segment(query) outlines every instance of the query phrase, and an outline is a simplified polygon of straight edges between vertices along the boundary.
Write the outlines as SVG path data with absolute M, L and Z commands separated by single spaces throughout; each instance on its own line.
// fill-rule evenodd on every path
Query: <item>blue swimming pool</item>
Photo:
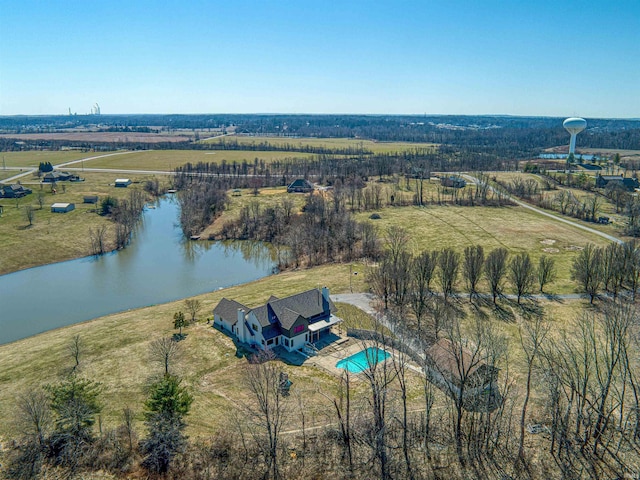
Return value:
M 374 365 L 387 359 L 390 355 L 389 353 L 381 349 L 373 347 L 368 348 L 337 362 L 336 365 L 337 368 L 343 368 L 353 373 L 359 373 L 369 368 L 370 365 Z

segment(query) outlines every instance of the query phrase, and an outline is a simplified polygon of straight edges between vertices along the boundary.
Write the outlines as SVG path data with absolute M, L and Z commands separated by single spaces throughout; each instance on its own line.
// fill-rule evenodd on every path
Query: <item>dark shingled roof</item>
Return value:
M 313 188 L 313 185 L 309 181 L 305 179 L 299 178 L 294 181 L 290 184 L 288 188 Z
M 268 327 L 271 323 L 269 318 L 269 314 L 268 309 L 266 305 L 262 305 L 251 310 L 251 311 L 256 317 L 261 327 Z
M 233 325 L 237 320 L 237 309 L 242 308 L 247 313 L 252 312 L 263 329 L 272 326 L 275 330 L 281 328 L 289 331 L 294 324 L 301 316 L 307 320 L 325 313 L 325 303 L 320 289 L 312 289 L 301 293 L 280 299 L 272 295 L 265 305 L 250 309 L 235 301 L 223 298 L 212 312 L 218 315 Z M 336 307 L 329 298 L 328 307 L 330 313 L 335 313 Z
M 307 291 L 269 303 L 270 306 L 281 306 L 298 313 L 304 317 L 309 318 L 320 314 L 324 312 L 322 292 L 318 289 L 312 289 Z M 332 301 L 329 299 L 329 306 L 331 313 L 335 312 L 336 308 Z
M 272 308 L 277 317 L 282 328 L 286 330 L 290 330 L 293 325 L 298 319 L 301 315 L 297 312 L 290 309 L 278 302 L 273 303 L 268 305 Z
M 223 298 L 215 308 L 214 307 L 213 314 L 218 315 L 223 319 L 227 321 L 233 325 L 237 322 L 237 309 L 244 309 L 246 313 L 249 309 L 235 300 L 231 300 Z

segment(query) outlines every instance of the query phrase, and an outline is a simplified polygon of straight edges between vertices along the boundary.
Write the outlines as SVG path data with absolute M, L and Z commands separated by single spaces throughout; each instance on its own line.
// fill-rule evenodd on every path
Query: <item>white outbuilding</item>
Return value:
M 51 205 L 51 212 L 54 213 L 66 213 L 71 211 L 75 209 L 75 204 L 73 203 L 55 203 Z
M 125 188 L 129 186 L 132 183 L 130 179 L 116 179 L 115 181 L 115 185 L 116 187 Z

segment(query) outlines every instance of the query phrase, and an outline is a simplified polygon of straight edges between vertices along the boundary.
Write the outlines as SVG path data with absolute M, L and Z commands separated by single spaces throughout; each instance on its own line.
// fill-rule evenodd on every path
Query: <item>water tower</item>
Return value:
M 571 134 L 569 150 L 569 154 L 575 153 L 575 147 L 576 135 L 582 131 L 586 128 L 586 121 L 581 118 L 572 117 L 566 119 L 563 123 L 564 128 Z

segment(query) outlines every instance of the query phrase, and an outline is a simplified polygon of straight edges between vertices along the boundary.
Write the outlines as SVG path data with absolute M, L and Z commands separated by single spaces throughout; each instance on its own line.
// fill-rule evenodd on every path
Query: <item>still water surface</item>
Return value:
M 162 303 L 203 293 L 227 286 L 244 283 L 269 275 L 275 267 L 267 248 L 260 244 L 241 242 L 226 244 L 219 242 L 193 242 L 184 240 L 177 225 L 179 206 L 170 196 L 159 200 L 156 208 L 145 211 L 143 220 L 130 246 L 123 250 L 98 257 L 90 257 L 38 267 L 0 276 L 0 345 L 42 332 L 124 310 Z

